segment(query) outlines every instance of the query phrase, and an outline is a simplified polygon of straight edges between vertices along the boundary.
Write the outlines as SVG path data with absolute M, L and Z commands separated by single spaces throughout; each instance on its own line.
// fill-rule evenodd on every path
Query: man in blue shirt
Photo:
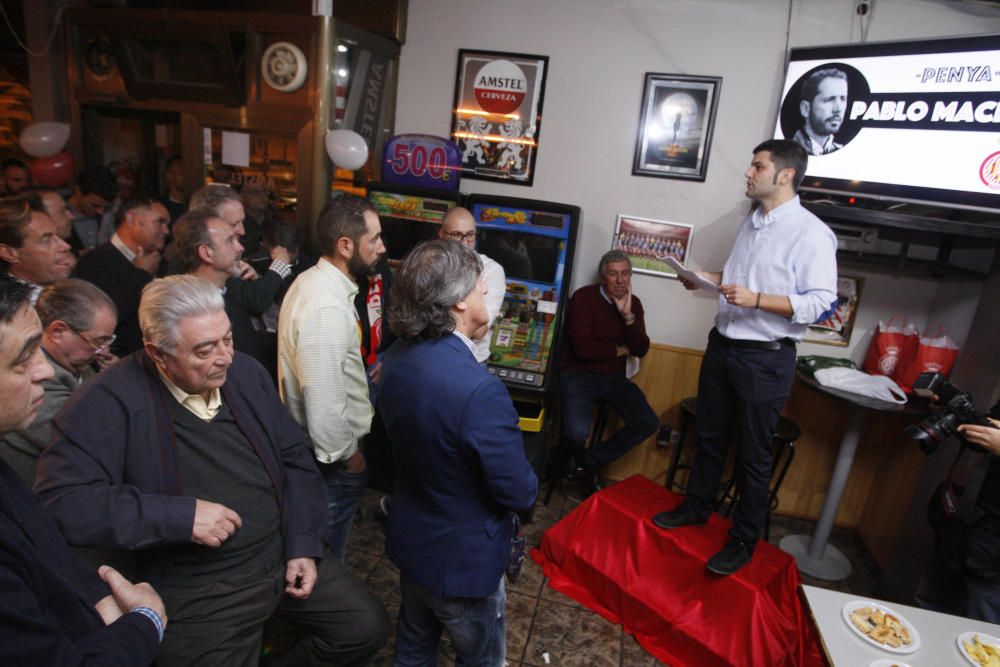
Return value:
M 686 501 L 675 509 L 655 515 L 653 523 L 665 529 L 706 522 L 711 511 L 723 471 L 731 432 L 735 429 L 739 435 L 740 456 L 735 474 L 740 497 L 734 514 L 729 543 L 707 562 L 708 570 L 727 576 L 750 561 L 768 510 L 768 486 L 772 471 L 771 443 L 778 419 L 790 392 L 796 361 L 795 347 L 809 324 L 816 321 L 837 299 L 836 237 L 827 225 L 802 207 L 796 193 L 805 173 L 808 157 L 800 144 L 790 140 L 769 140 L 756 147 L 750 168 L 746 172 L 746 196 L 754 201 L 751 212 L 744 220 L 723 271 L 701 274 L 719 287 L 719 310 L 701 367 L 697 413 L 698 450 L 688 484 Z M 687 289 L 697 288 L 692 282 L 682 281 Z

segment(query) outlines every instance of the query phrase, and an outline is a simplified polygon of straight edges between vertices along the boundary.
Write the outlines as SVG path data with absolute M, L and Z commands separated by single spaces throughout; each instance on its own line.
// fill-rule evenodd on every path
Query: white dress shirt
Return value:
M 130 263 L 134 263 L 137 254 L 129 248 L 116 232 L 110 237 L 110 242 Z
M 789 297 L 793 311 L 791 318 L 752 308 L 741 307 L 728 303 L 720 293 L 716 328 L 726 338 L 771 341 L 786 338 L 800 341 L 808 325 L 813 323 L 837 301 L 836 236 L 824 222 L 803 208 L 797 196 L 766 214 L 759 208 L 744 219 L 729 257 L 723 269 L 722 284 L 741 284 L 753 292 Z
M 324 257 L 317 264 L 300 275 L 287 292 L 280 311 L 278 329 L 278 369 L 280 395 L 295 419 L 307 432 L 318 460 L 323 463 L 342 461 L 357 453 L 359 440 L 369 432 L 373 413 L 361 351 L 360 333 L 354 298 L 358 291 L 357 284 Z
M 459 338 L 463 343 L 469 350 L 474 356 L 476 352 L 476 342 L 469 338 L 464 334 L 456 330 L 451 333 Z
M 484 363 L 489 357 L 493 326 L 500 313 L 506 290 L 505 272 L 502 266 L 484 254 L 478 254 L 483 264 L 482 278 L 488 289 L 485 299 L 486 310 L 489 317 L 489 325 L 485 334 L 482 338 L 475 341 L 476 346 L 475 355 L 477 362 Z

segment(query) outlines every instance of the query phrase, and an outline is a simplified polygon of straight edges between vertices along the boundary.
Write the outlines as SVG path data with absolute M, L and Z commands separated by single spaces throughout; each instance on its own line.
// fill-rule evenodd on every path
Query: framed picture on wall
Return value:
M 722 79 L 717 77 L 646 73 L 632 171 L 633 175 L 650 176 L 705 181 L 717 106 Z
M 694 226 L 689 224 L 663 221 L 618 214 L 611 249 L 622 250 L 628 254 L 632 262 L 633 272 L 671 278 L 677 278 L 676 272 L 667 264 L 666 259 L 672 257 L 686 267 L 686 259 L 690 252 Z
M 462 177 L 532 186 L 538 146 L 548 57 L 531 55 L 461 49 L 459 53 L 451 136 L 462 152 Z
M 836 307 L 829 313 L 828 317 L 817 323 L 809 326 L 804 337 L 804 342 L 809 342 L 848 347 L 859 307 L 861 293 L 864 279 L 860 277 L 847 275 L 839 275 L 837 293 L 838 299 Z

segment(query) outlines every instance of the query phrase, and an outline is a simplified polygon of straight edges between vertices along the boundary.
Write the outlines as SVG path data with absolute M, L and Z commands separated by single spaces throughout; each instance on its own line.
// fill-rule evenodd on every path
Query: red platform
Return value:
M 666 531 L 651 523 L 653 514 L 676 506 L 682 498 L 638 474 L 593 495 L 544 534 L 540 546 L 530 552 L 556 590 L 566 594 L 610 621 L 624 626 L 649 653 L 671 666 L 709 667 L 726 665 L 809 667 L 824 665 L 813 630 L 798 597 L 799 575 L 793 557 L 761 541 L 750 564 L 728 578 L 707 573 L 704 563 L 725 544 L 730 521 L 714 514 L 705 526 L 692 526 Z

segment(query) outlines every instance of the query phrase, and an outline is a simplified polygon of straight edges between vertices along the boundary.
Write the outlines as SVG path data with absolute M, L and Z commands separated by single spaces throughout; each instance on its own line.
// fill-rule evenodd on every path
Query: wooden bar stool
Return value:
M 801 428 L 793 421 L 784 417 L 779 417 L 773 440 L 772 477 L 770 488 L 768 494 L 768 511 L 765 519 L 764 536 L 765 541 L 769 540 L 770 517 L 772 511 L 778 507 L 779 503 L 778 494 L 795 455 L 795 443 L 801 435 Z M 739 498 L 734 471 L 734 477 L 724 482 L 721 487 L 721 495 L 718 503 L 720 513 L 727 517 L 731 515 Z
M 610 407 L 605 401 L 600 401 L 595 404 L 597 413 L 592 423 L 591 431 L 587 441 L 582 449 L 573 446 L 561 437 L 559 443 L 553 450 L 546 471 L 545 477 L 550 483 L 543 502 L 547 506 L 557 483 L 573 474 L 573 466 L 574 458 L 581 458 L 587 449 L 598 443 L 603 436 L 610 412 Z
M 675 489 L 684 492 L 684 487 L 674 482 L 679 469 L 690 469 L 690 464 L 680 464 L 680 456 L 685 444 L 689 426 L 695 421 L 697 413 L 697 397 L 690 397 L 683 400 L 680 405 L 681 411 L 681 417 L 678 441 L 675 447 L 665 481 L 665 487 L 671 491 Z
M 795 443 L 801 435 L 801 429 L 794 421 L 780 416 L 774 435 L 773 463 L 772 468 L 773 472 L 769 495 L 768 513 L 765 522 L 765 539 L 769 539 L 770 515 L 771 511 L 777 508 L 779 503 L 778 493 L 787 474 L 795 454 Z M 684 491 L 684 487 L 675 482 L 677 471 L 691 468 L 690 464 L 680 464 L 682 450 L 686 442 L 688 430 L 697 419 L 697 397 L 688 397 L 681 402 L 681 417 L 679 438 L 674 450 L 665 483 L 666 489 Z M 734 476 L 722 483 L 716 507 L 725 516 L 730 516 L 739 497 Z

